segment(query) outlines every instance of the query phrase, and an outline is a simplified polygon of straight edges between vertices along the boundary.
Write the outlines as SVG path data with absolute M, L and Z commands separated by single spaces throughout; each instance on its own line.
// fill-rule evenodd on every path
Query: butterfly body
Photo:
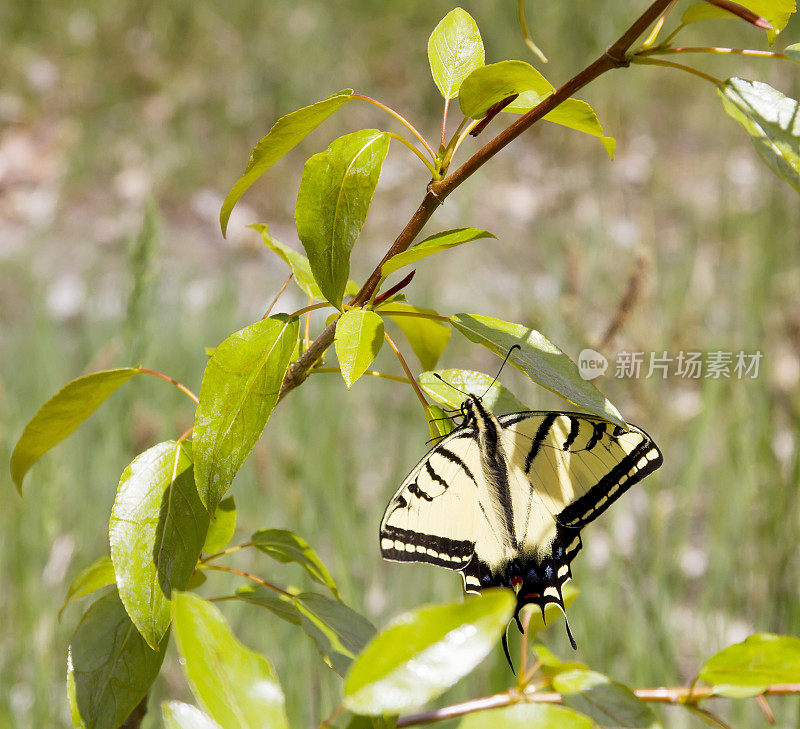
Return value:
M 537 411 L 494 416 L 477 397 L 469 396 L 462 406 L 463 423 L 431 449 L 411 472 L 388 505 L 380 527 L 381 551 L 386 560 L 434 563 L 461 572 L 466 592 L 479 592 L 487 587 L 502 586 L 513 588 L 517 596 L 516 617 L 526 604 L 535 604 L 543 611 L 551 602 L 563 610 L 562 587 L 571 576 L 571 562 L 581 548 L 580 530 L 604 511 L 628 488 L 661 465 L 662 455 L 646 433 L 632 426 L 627 430 L 589 414 Z

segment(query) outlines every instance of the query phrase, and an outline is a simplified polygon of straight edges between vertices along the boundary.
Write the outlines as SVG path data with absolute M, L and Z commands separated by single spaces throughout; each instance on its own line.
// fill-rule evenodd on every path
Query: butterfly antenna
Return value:
M 444 384 L 448 386 L 461 394 L 466 395 L 464 396 L 470 397 L 470 393 L 464 391 L 457 387 L 451 383 L 443 379 L 438 373 L 434 372 L 433 375 Z
M 521 349 L 521 345 L 515 344 L 510 348 L 503 361 L 495 377 L 492 382 L 481 397 L 481 399 L 486 396 L 486 395 L 496 383 L 505 365 L 510 357 L 512 353 L 515 349 Z
M 511 657 L 508 644 L 508 629 L 510 626 L 510 622 L 506 627 L 506 629 L 502 637 L 502 643 L 505 655 L 505 656 L 514 676 L 516 676 L 516 673 Z

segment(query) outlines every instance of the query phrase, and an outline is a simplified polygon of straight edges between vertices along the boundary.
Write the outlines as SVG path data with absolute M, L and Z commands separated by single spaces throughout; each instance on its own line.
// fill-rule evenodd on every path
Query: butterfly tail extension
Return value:
M 513 675 L 516 676 L 516 672 L 514 666 L 510 653 L 508 643 L 508 631 L 510 627 L 510 622 L 506 627 L 506 628 L 502 636 L 502 644 L 506 659 L 509 665 Z

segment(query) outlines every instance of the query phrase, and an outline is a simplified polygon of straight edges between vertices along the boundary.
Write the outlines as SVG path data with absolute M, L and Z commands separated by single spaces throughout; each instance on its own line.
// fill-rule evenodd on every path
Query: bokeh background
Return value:
M 612 361 L 618 351 L 762 351 L 758 379 L 602 378 L 598 384 L 629 420 L 647 429 L 663 449 L 666 464 L 586 531 L 573 582 L 582 592 L 569 613 L 582 660 L 632 686 L 689 682 L 705 657 L 755 631 L 800 632 L 798 480 L 800 409 L 800 212 L 797 195 L 761 164 L 745 135 L 724 113 L 711 85 L 674 71 L 641 67 L 609 73 L 584 92 L 619 147 L 612 164 L 596 139 L 541 123 L 451 196 L 426 231 L 473 224 L 499 236 L 426 261 L 407 293 L 418 306 L 490 314 L 537 328 L 574 357 L 585 346 L 599 346 Z M 89 370 L 142 362 L 199 389 L 208 348 L 260 316 L 288 273 L 244 225 L 266 221 L 277 238 L 297 246 L 292 215 L 302 162 L 339 134 L 368 126 L 403 131 L 373 107 L 353 102 L 273 168 L 238 206 L 225 241 L 216 222 L 220 204 L 255 144 L 278 116 L 349 85 L 396 107 L 434 140 L 442 105 L 426 66 L 427 34 L 452 5 L 444 0 L 229 0 L 24 0 L 0 3 L 0 462 L 7 464 L 13 444 L 39 405 L 66 381 Z M 408 387 L 365 377 L 348 394 L 338 375 L 319 374 L 283 402 L 235 483 L 240 538 L 261 527 L 288 527 L 305 536 L 323 555 L 348 602 L 377 622 L 425 601 L 459 598 L 461 578 L 442 569 L 382 562 L 375 534 L 386 501 L 425 449 L 426 424 Z M 163 382 L 135 380 L 32 470 L 20 500 L 3 465 L 0 537 L 0 727 L 69 727 L 64 688 L 66 646 L 87 602 L 55 617 L 72 576 L 107 550 L 107 522 L 120 472 L 140 450 L 184 431 L 193 421 L 191 402 Z M 334 704 L 338 682 L 302 634 L 255 607 L 227 604 L 227 613 L 243 640 L 275 661 L 296 726 L 310 726 Z M 528 9 L 537 40 L 551 59 L 544 73 L 560 83 L 602 51 L 646 4 L 639 0 L 595 2 L 539 3 Z M 426 173 L 406 150 L 394 144 L 352 265 L 355 278 L 367 274 L 412 212 L 426 187 Z M 515 2 L 463 0 L 482 28 L 488 61 L 529 57 L 516 25 Z M 719 75 L 763 79 L 796 98 L 800 92 L 798 67 L 745 59 L 695 57 L 696 65 Z M 726 20 L 686 30 L 686 44 L 765 46 L 758 31 Z M 499 649 L 488 665 L 443 698 L 448 701 L 502 689 L 510 679 Z M 146 727 L 160 726 L 157 700 L 189 696 L 172 650 L 153 694 Z M 441 365 L 495 371 L 499 361 L 454 337 Z M 564 406 L 557 399 L 507 369 L 502 378 L 532 408 Z M 237 563 L 278 582 L 304 584 L 300 573 L 257 554 Z M 602 342 L 632 275 L 637 294 L 617 336 Z M 720 713 L 744 727 L 764 721 L 755 709 L 720 706 Z M 800 713 L 797 698 L 772 702 L 784 726 L 796 726 Z M 561 623 L 541 636 L 557 654 L 571 655 Z M 235 584 L 216 576 L 201 589 L 207 595 L 229 593 Z M 290 312 L 306 302 L 289 288 L 277 307 Z M 778 39 L 778 48 L 800 39 L 796 21 Z M 678 710 L 664 710 L 671 727 L 693 723 Z M 396 373 L 398 364 L 383 353 L 377 366 Z

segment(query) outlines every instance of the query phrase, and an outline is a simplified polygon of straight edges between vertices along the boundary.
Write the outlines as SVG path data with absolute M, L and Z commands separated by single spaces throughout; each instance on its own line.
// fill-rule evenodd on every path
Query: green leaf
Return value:
M 563 695 L 564 704 L 592 718 L 598 726 L 637 729 L 655 729 L 662 726 L 650 707 L 634 695 L 630 689 L 611 680 L 602 674 L 588 670 L 573 670 L 557 674 L 553 679 L 553 688 Z
M 12 453 L 10 464 L 11 474 L 20 495 L 24 476 L 28 470 L 41 456 L 68 436 L 123 384 L 141 371 L 130 367 L 92 373 L 72 380 L 44 404 L 27 424 Z
M 290 113 L 280 118 L 252 150 L 244 173 L 236 182 L 223 203 L 220 213 L 220 222 L 223 235 L 225 235 L 229 218 L 233 208 L 247 189 L 279 159 L 287 153 L 330 116 L 352 98 L 352 89 L 345 89 L 321 101 Z
M 423 372 L 419 377 L 419 382 L 423 390 L 431 397 L 446 408 L 459 409 L 466 396 L 459 390 L 481 398 L 485 407 L 498 415 L 529 410 L 514 394 L 493 377 L 481 372 L 456 369 Z M 444 381 L 437 378 L 438 374 Z
M 372 311 L 356 309 L 345 312 L 337 324 L 334 339 L 335 349 L 339 362 L 342 375 L 348 390 L 352 387 L 353 383 L 365 372 L 374 360 L 380 350 L 384 340 L 384 325 L 380 316 Z
M 713 686 L 715 694 L 731 696 L 741 696 L 738 690 L 742 688 L 753 689 L 753 693 L 759 693 L 771 684 L 800 683 L 800 638 L 765 633 L 752 635 L 743 642 L 726 648 L 709 659 L 702 668 L 699 674 L 701 680 Z
M 553 110 L 544 116 L 543 120 L 557 124 L 597 137 L 601 142 L 612 160 L 614 159 L 616 142 L 614 138 L 606 136 L 594 110 L 587 102 L 571 98 L 565 100 Z M 532 92 L 524 92 L 513 102 L 503 109 L 504 112 L 526 113 L 539 104 L 548 94 L 544 97 Z
M 219 725 L 206 714 L 196 707 L 192 705 L 177 701 L 162 702 L 162 714 L 164 721 L 165 729 L 220 729 Z
M 539 332 L 515 323 L 511 323 L 490 317 L 467 314 L 457 314 L 452 317 L 453 325 L 469 340 L 482 345 L 504 358 L 515 344 L 522 348 L 512 351 L 508 361 L 534 381 L 577 406 L 623 427 L 625 423 L 617 409 L 598 391 L 592 383 L 581 378 L 575 363 Z
M 740 124 L 750 136 L 759 154 L 769 167 L 785 181 L 800 192 L 800 103 L 762 82 L 753 82 L 738 78 L 730 78 L 718 90 L 726 112 Z
M 283 693 L 273 668 L 266 658 L 242 645 L 236 638 L 219 610 L 211 603 L 190 593 L 175 593 L 173 597 L 173 621 L 177 647 L 183 660 L 183 668 L 193 694 L 204 709 L 223 729 L 288 729 L 288 722 L 285 714 Z
M 688 7 L 681 18 L 681 24 L 686 25 L 709 20 L 722 19 L 739 19 L 733 13 L 718 6 L 712 5 L 706 2 L 696 2 Z
M 536 655 L 536 659 L 541 663 L 541 669 L 543 674 L 547 676 L 552 676 L 567 671 L 576 669 L 580 670 L 587 669 L 586 664 L 578 661 L 565 661 L 556 656 L 551 650 L 541 643 L 531 643 L 531 651 Z
M 442 409 L 435 405 L 428 405 L 425 409 L 429 430 L 433 444 L 437 443 L 440 439 L 447 435 L 454 430 L 456 426 L 450 417 L 446 415 Z
M 170 623 L 170 596 L 174 590 L 184 590 L 193 572 L 208 530 L 209 518 L 196 490 L 191 457 L 183 445 L 175 441 L 167 441 L 154 446 L 138 456 L 123 472 L 112 511 L 109 532 L 111 555 L 120 597 L 132 621 L 150 646 L 156 649 Z
M 260 436 L 277 401 L 281 385 L 299 334 L 299 319 L 276 315 L 255 323 L 233 334 L 218 346 L 206 366 L 196 413 L 193 441 L 196 485 L 201 498 L 210 513 L 214 513 L 217 505 L 229 488 L 236 473 Z
M 340 601 L 316 593 L 306 592 L 295 596 L 294 601 L 303 631 L 315 642 L 316 646 L 326 663 L 340 676 L 344 676 L 353 660 L 376 633 L 374 626 L 364 617 Z
M 202 552 L 206 554 L 214 554 L 225 549 L 233 537 L 236 525 L 237 512 L 233 496 L 224 499 L 220 502 L 214 515 L 211 519 Z
M 350 269 L 350 254 L 364 223 L 389 145 L 390 136 L 377 130 L 366 129 L 343 136 L 334 141 L 326 151 L 312 156 L 305 164 L 297 200 L 295 215 L 298 234 L 308 257 L 312 272 L 324 298 L 340 309 Z
M 334 581 L 327 569 L 314 551 L 304 539 L 290 531 L 279 529 L 263 529 L 253 534 L 252 539 L 255 547 L 281 563 L 297 563 L 304 569 L 313 580 L 329 588 L 334 595 L 338 597 L 338 590 Z
M 520 703 L 500 708 L 477 712 L 467 715 L 458 725 L 458 729 L 537 729 L 592 729 L 593 723 L 591 719 L 566 707 L 541 703 Z
M 554 92 L 554 87 L 531 65 L 522 61 L 509 60 L 483 66 L 475 70 L 464 80 L 459 92 L 459 103 L 462 111 L 467 118 L 482 119 L 490 107 L 510 96 L 527 92 L 533 92 L 532 98 L 537 95 L 542 99 Z
M 107 586 L 115 584 L 115 575 L 110 556 L 104 555 L 96 560 L 77 575 L 70 584 L 67 594 L 58 614 L 59 621 L 65 608 L 70 604 L 83 597 Z
M 390 258 L 381 268 L 381 274 L 384 278 L 397 270 L 433 254 L 474 240 L 490 238 L 496 239 L 495 235 L 484 230 L 476 228 L 461 228 L 440 232 L 427 238 L 409 249 Z
M 800 62 L 800 43 L 796 43 L 786 47 L 783 52 L 785 54 L 791 57 L 794 61 Z
M 434 82 L 445 99 L 451 99 L 458 95 L 459 89 L 465 78 L 474 70 L 484 64 L 485 52 L 478 26 L 470 14 L 460 8 L 455 8 L 442 19 L 431 34 L 428 41 L 428 57 Z
M 767 32 L 768 38 L 770 43 L 774 42 L 775 38 L 786 26 L 791 16 L 796 10 L 796 0 L 736 0 L 739 4 L 749 9 L 758 15 L 765 18 L 773 26 L 773 30 Z
M 293 600 L 265 586 L 248 585 L 238 588 L 235 596 L 241 600 L 268 610 L 281 619 L 298 626 L 301 624 L 301 619 Z
M 460 603 L 421 607 L 399 617 L 369 643 L 351 667 L 344 684 L 344 705 L 350 710 L 364 715 L 396 714 L 435 698 L 475 668 L 495 646 L 512 615 L 515 601 L 510 590 L 485 590 L 481 597 Z
M 169 638 L 164 637 L 157 651 L 150 648 L 135 628 L 119 599 L 117 592 L 113 591 L 95 602 L 85 614 L 72 639 L 68 655 L 68 695 L 70 694 L 73 723 L 88 729 L 117 729 L 146 694 L 159 672 Z
M 419 360 L 423 368 L 431 369 L 435 366 L 448 343 L 451 335 L 451 328 L 449 324 L 437 319 L 413 316 L 396 316 L 386 313 L 388 317 L 402 330 L 412 349 Z M 395 301 L 383 304 L 377 309 L 383 314 L 382 310 L 424 314 L 431 315 L 438 314 L 435 310 L 417 307 L 404 302 Z

